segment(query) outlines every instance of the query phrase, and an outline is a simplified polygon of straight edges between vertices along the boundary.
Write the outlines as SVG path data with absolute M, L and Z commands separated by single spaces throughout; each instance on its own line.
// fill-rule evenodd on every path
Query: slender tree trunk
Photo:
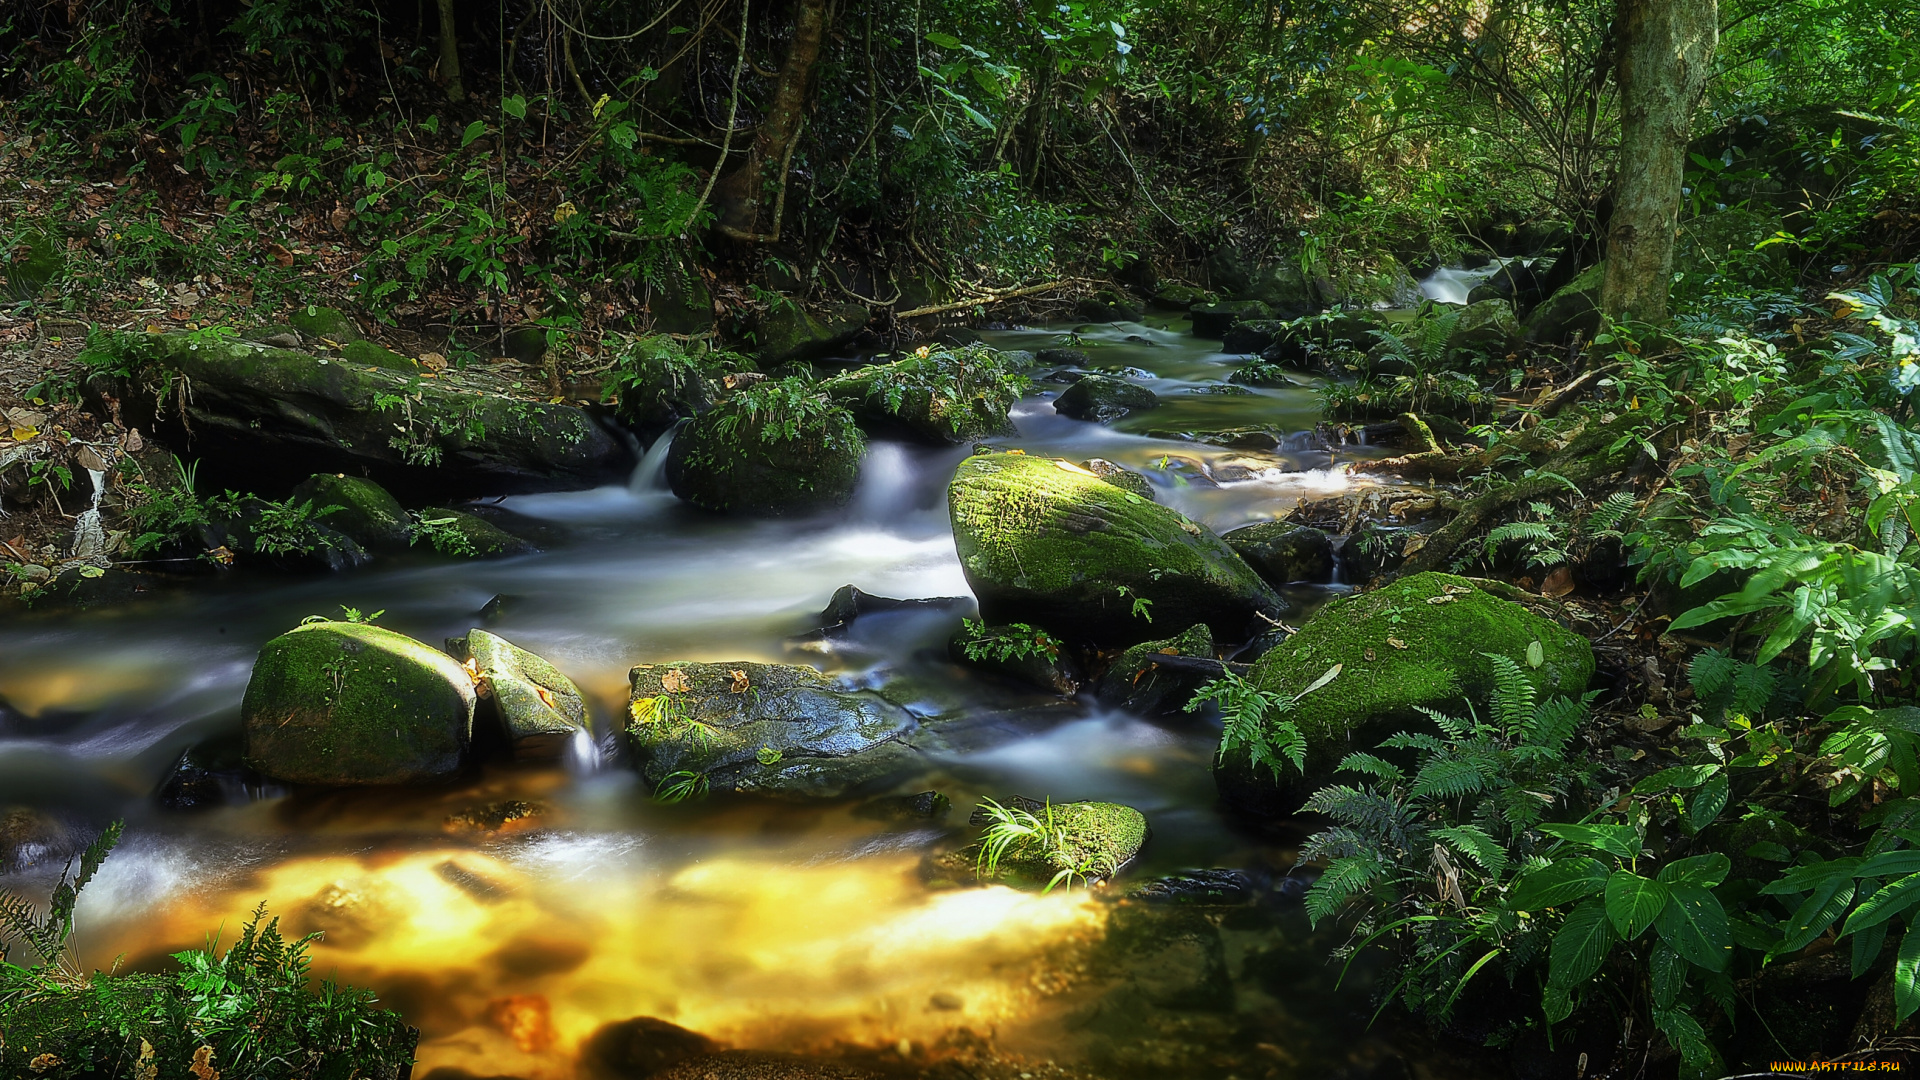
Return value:
M 1615 30 L 1622 119 L 1614 202 L 1606 242 L 1607 265 L 1601 295 L 1601 309 L 1612 318 L 1657 322 L 1665 320 L 1682 185 L 1693 110 L 1709 76 L 1718 34 L 1718 0 L 1618 0 Z
M 790 158 L 791 143 L 797 138 L 807 102 L 809 86 L 829 22 L 829 0 L 796 0 L 794 31 L 771 103 L 751 146 L 745 164 L 721 181 L 718 204 L 720 210 L 719 231 L 738 238 L 752 239 L 770 186 L 786 184 L 784 169 L 776 178 L 769 174 Z
M 440 29 L 439 40 L 439 67 L 449 102 L 465 101 L 465 92 L 461 76 L 455 20 L 454 0 L 438 0 L 438 8 Z

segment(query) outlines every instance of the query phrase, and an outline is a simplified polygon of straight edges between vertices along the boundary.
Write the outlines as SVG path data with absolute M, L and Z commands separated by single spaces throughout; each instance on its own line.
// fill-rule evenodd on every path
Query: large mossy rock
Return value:
M 629 733 L 640 774 L 657 793 L 672 784 L 668 777 L 702 777 L 705 790 L 764 794 L 784 798 L 833 798 L 886 781 L 923 764 L 923 757 L 905 741 L 918 727 L 911 713 L 872 691 L 849 691 L 811 667 L 738 661 L 727 663 L 679 663 L 637 666 L 630 673 Z
M 813 392 L 790 381 L 765 385 L 732 397 L 691 422 L 677 434 L 666 459 L 666 477 L 676 496 L 709 511 L 765 516 L 804 514 L 846 504 L 854 493 L 866 441 L 850 413 L 838 405 L 794 407 L 776 398 Z
M 1109 644 L 1130 645 L 1154 636 L 1154 630 L 1206 623 L 1219 638 L 1236 642 L 1249 636 L 1259 612 L 1278 617 L 1288 605 L 1217 536 L 1177 512 L 1115 486 L 1073 463 L 1016 453 L 995 453 L 972 456 L 959 466 L 949 488 L 949 507 L 960 563 L 988 623 L 1022 622 L 1042 626 L 1060 635 Z
M 364 334 L 357 323 L 348 315 L 336 308 L 312 305 L 294 309 L 288 318 L 288 323 L 310 342 L 331 341 L 339 346 L 365 339 Z
M 1009 364 L 1005 354 L 980 344 L 949 349 L 926 349 L 894 362 L 863 367 L 828 380 L 821 386 L 830 398 L 847 407 L 863 428 L 876 435 L 903 433 L 923 443 L 954 444 L 1016 433 L 1008 414 L 1028 384 Z
M 1543 695 L 1578 696 L 1596 671 L 1592 650 L 1586 639 L 1516 603 L 1493 596 L 1460 577 L 1422 572 L 1373 591 L 1334 599 L 1282 645 L 1262 656 L 1248 676 L 1260 689 L 1298 700 L 1286 717 L 1308 741 L 1305 776 L 1288 771 L 1283 782 L 1250 771 L 1243 757 L 1229 757 L 1215 769 L 1224 798 L 1248 809 L 1266 813 L 1291 811 L 1311 789 L 1328 780 L 1340 759 L 1350 751 L 1371 750 L 1392 731 L 1431 724 L 1418 711 L 1421 707 L 1458 710 L 1468 702 L 1482 706 L 1493 690 L 1495 669 L 1489 653 L 1516 660 Z M 1539 642 L 1541 665 L 1528 666 L 1529 649 Z M 1308 690 L 1337 666 L 1340 672 L 1318 689 Z
M 1281 521 L 1265 521 L 1226 532 L 1222 537 L 1264 580 L 1277 587 L 1296 582 L 1324 583 L 1332 581 L 1335 560 L 1332 540 L 1326 533 L 1314 528 Z
M 470 744 L 476 695 L 470 674 L 447 655 L 399 633 L 370 625 L 331 621 L 305 624 L 266 643 L 256 660 L 242 703 L 246 763 L 263 775 L 280 782 L 316 785 L 378 785 L 444 781 L 461 770 Z
M 1254 276 L 1246 292 L 1249 297 L 1265 304 L 1279 319 L 1292 319 L 1317 311 L 1321 305 L 1315 282 L 1303 273 L 1297 262 L 1289 261 L 1261 268 Z
M 870 314 L 865 307 L 851 302 L 835 306 L 817 315 L 789 301 L 776 305 L 759 319 L 755 327 L 755 360 L 767 371 L 791 362 L 806 362 L 827 356 L 850 343 L 869 320 Z
M 587 710 L 578 686 L 544 659 L 480 628 L 447 641 L 447 651 L 454 659 L 463 663 L 477 680 L 483 711 L 493 713 L 516 759 L 544 759 L 558 757 L 576 734 L 587 729 Z
M 1174 714 L 1183 711 L 1201 685 L 1217 674 L 1166 666 L 1161 658 L 1180 657 L 1213 660 L 1215 650 L 1212 636 L 1204 624 L 1197 624 L 1172 638 L 1146 642 L 1124 650 L 1109 666 L 1096 685 L 1096 695 L 1103 704 L 1144 715 Z
M 1447 342 L 1449 352 L 1469 352 L 1492 356 L 1503 356 L 1521 340 L 1524 331 L 1515 315 L 1513 306 L 1507 299 L 1483 299 L 1462 309 Z
M 338 474 L 316 474 L 293 489 L 293 501 L 309 501 L 317 510 L 331 506 L 339 508 L 325 516 L 326 525 L 351 539 L 367 550 L 380 551 L 405 550 L 409 544 L 409 517 L 396 498 L 383 488 L 369 480 Z
M 87 356 L 94 365 L 133 372 L 129 379 L 97 375 L 88 387 L 95 396 L 116 399 L 128 421 L 178 453 L 189 453 L 220 473 L 214 481 L 264 490 L 276 484 L 291 485 L 318 471 L 370 476 L 395 490 L 451 496 L 585 488 L 627 477 L 636 459 L 583 409 L 471 391 L 384 370 L 239 340 L 195 334 L 126 334 L 96 346 Z
M 425 530 L 421 537 L 421 544 L 441 554 L 458 558 L 489 558 L 528 554 L 539 550 L 532 542 L 508 532 L 489 521 L 476 515 L 444 507 L 428 507 L 419 512 Z
M 1538 305 L 1529 314 L 1524 325 L 1524 336 L 1528 342 L 1544 344 L 1558 344 L 1570 340 L 1576 333 L 1589 340 L 1598 332 L 1600 325 L 1599 299 L 1606 265 L 1602 262 L 1585 270 Z
M 1194 336 L 1221 339 L 1236 323 L 1274 319 L 1274 311 L 1260 300 L 1235 300 L 1208 304 L 1196 304 L 1190 309 Z
M 1160 400 L 1151 390 L 1120 378 L 1096 374 L 1083 377 L 1060 394 L 1054 405 L 1056 412 L 1077 419 L 1105 423 L 1121 418 L 1133 412 L 1159 407 Z

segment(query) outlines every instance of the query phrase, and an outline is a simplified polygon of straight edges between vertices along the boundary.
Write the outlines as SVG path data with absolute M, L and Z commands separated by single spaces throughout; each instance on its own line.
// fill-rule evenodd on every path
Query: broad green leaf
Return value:
M 1799 951 L 1819 937 L 1845 912 L 1855 893 L 1855 884 L 1850 878 L 1830 877 L 1821 881 L 1793 914 L 1783 928 L 1784 936 L 1775 953 L 1781 955 Z
M 1731 860 L 1722 853 L 1715 852 L 1678 860 L 1662 868 L 1656 876 L 1659 881 L 1668 884 L 1688 884 L 1710 889 L 1722 883 L 1731 869 Z
M 1654 1024 L 1680 1053 L 1688 1071 L 1697 1072 L 1712 1064 L 1714 1053 L 1699 1022 L 1687 1012 L 1677 1009 L 1656 1009 L 1652 1015 Z
M 1602 900 L 1592 899 L 1581 904 L 1572 911 L 1552 939 L 1549 958 L 1549 984 L 1570 988 L 1583 984 L 1598 972 L 1617 939 Z
M 1708 891 L 1695 885 L 1676 884 L 1670 886 L 1671 900 L 1656 919 L 1654 925 L 1661 939 L 1681 956 L 1695 965 L 1711 972 L 1723 971 L 1732 947 L 1731 934 L 1727 916 L 1719 901 Z
M 1615 873 L 1608 880 L 1605 892 L 1606 910 L 1614 928 L 1622 940 L 1631 941 L 1643 934 L 1669 902 L 1669 890 L 1665 884 L 1623 870 Z
M 1727 804 L 1730 794 L 1730 782 L 1724 773 L 1713 777 L 1704 783 L 1694 796 L 1688 810 L 1688 819 L 1695 831 L 1703 829 L 1718 817 Z
M 1526 657 L 1528 667 L 1536 669 L 1542 667 L 1544 663 L 1544 650 L 1542 642 L 1534 640 L 1527 646 Z
M 1791 850 L 1778 843 L 1770 841 L 1761 841 L 1750 846 L 1744 853 L 1749 857 L 1761 860 L 1776 862 L 1790 862 L 1793 857 Z
M 1601 893 L 1606 887 L 1609 871 L 1598 859 L 1582 855 L 1559 859 L 1520 878 L 1508 895 L 1507 906 L 1514 910 L 1537 912 Z
M 1920 927 L 1910 927 L 1901 940 L 1894 969 L 1894 976 L 1897 1022 L 1902 1023 L 1920 1007 L 1920 985 L 1916 985 L 1916 978 L 1920 973 Z
M 461 147 L 465 148 L 484 134 L 486 127 L 485 123 L 481 121 L 474 121 L 467 126 L 462 134 Z
M 1889 927 L 1887 923 L 1882 922 L 1853 935 L 1851 941 L 1851 969 L 1852 977 L 1857 979 L 1863 975 L 1877 959 L 1883 949 Z
M 1865 860 L 1857 857 L 1851 857 L 1793 866 L 1783 872 L 1780 878 L 1761 888 L 1762 895 L 1787 895 L 1811 891 L 1827 880 L 1850 880 L 1856 870 Z
M 1855 871 L 1855 876 L 1860 878 L 1893 876 L 1920 873 L 1920 849 L 1903 849 L 1881 853 L 1870 858 Z
M 1909 910 L 1920 901 L 1920 871 L 1899 878 L 1876 891 L 1862 902 L 1847 919 L 1841 934 L 1851 934 L 1875 926 Z
M 960 48 L 963 44 L 961 40 L 952 35 L 938 32 L 933 32 L 925 35 L 926 39 L 931 43 L 942 48 L 953 49 Z
M 1656 772 L 1637 782 L 1631 791 L 1635 794 L 1656 793 L 1672 789 L 1686 790 L 1699 786 L 1721 771 L 1719 765 L 1675 766 Z
M 501 106 L 504 113 L 516 119 L 524 119 L 527 111 L 527 102 L 521 95 L 513 95 L 502 99 Z
M 1623 825 L 1599 825 L 1564 823 L 1544 823 L 1539 826 L 1540 831 L 1575 844 L 1629 859 L 1635 858 L 1639 854 L 1640 842 L 1637 832 L 1631 827 Z
M 1670 947 L 1662 943 L 1655 946 L 1649 958 L 1650 982 L 1654 1004 L 1658 1008 L 1671 1007 L 1686 983 L 1687 963 Z

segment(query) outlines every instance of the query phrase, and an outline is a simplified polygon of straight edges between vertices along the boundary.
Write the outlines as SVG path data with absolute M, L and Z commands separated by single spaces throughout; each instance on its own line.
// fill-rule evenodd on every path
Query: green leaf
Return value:
M 1857 979 L 1865 973 L 1877 959 L 1883 948 L 1889 927 L 1887 923 L 1882 922 L 1853 935 L 1851 943 L 1851 969 L 1852 977 Z
M 1707 781 L 1694 796 L 1688 812 L 1689 822 L 1696 831 L 1703 829 L 1715 819 L 1725 807 L 1730 795 L 1730 783 L 1724 772 Z
M 1539 826 L 1540 831 L 1572 843 L 1628 859 L 1634 858 L 1639 854 L 1640 842 L 1637 832 L 1629 825 L 1597 825 L 1562 823 L 1544 823 Z
M 1537 912 L 1601 893 L 1606 888 L 1609 872 L 1605 865 L 1593 857 L 1581 855 L 1558 859 L 1544 867 L 1527 873 L 1516 882 L 1507 898 L 1507 906 L 1514 910 Z
M 1920 901 L 1920 871 L 1897 879 L 1874 892 L 1854 910 L 1845 923 L 1842 934 L 1851 934 L 1881 924 L 1894 917 L 1907 911 Z
M 1607 914 L 1605 903 L 1598 900 L 1589 900 L 1574 909 L 1551 940 L 1549 960 L 1549 984 L 1572 989 L 1583 984 L 1597 973 L 1617 939 Z
M 1722 883 L 1731 869 L 1731 860 L 1722 853 L 1714 852 L 1709 854 L 1677 860 L 1658 871 L 1657 880 L 1667 884 L 1687 884 L 1710 889 Z
M 1845 912 L 1855 893 L 1855 883 L 1849 878 L 1834 876 L 1821 881 L 1793 914 L 1783 929 L 1784 938 L 1774 951 L 1777 956 L 1799 951 L 1818 938 Z
M 1670 1008 L 1685 984 L 1687 969 L 1687 963 L 1671 948 L 1663 943 L 1655 946 L 1649 958 L 1649 971 L 1653 1001 L 1657 1008 Z
M 474 121 L 465 128 L 461 141 L 461 147 L 464 148 L 468 146 L 484 134 L 487 125 L 482 121 Z
M 1483 829 L 1473 824 L 1435 829 L 1433 836 L 1447 842 L 1466 855 L 1496 879 L 1505 872 L 1508 859 L 1506 850 Z
M 1870 858 L 1855 871 L 1854 876 L 1861 878 L 1890 876 L 1920 873 L 1920 849 L 1903 849 L 1881 853 Z
M 1776 842 L 1768 841 L 1761 841 L 1750 846 L 1743 854 L 1755 859 L 1782 863 L 1792 861 L 1793 856 L 1791 850 Z
M 1910 927 L 1901 940 L 1894 969 L 1894 976 L 1897 1023 L 1904 1023 L 1920 1006 L 1920 985 L 1916 985 L 1916 975 L 1920 973 L 1920 927 Z
M 1654 925 L 1661 939 L 1689 962 L 1710 972 L 1717 972 L 1725 969 L 1732 946 L 1731 934 L 1727 916 L 1719 901 L 1706 889 L 1690 884 L 1670 885 L 1671 900 L 1656 919 Z
M 527 111 L 527 104 L 523 96 L 513 95 L 502 99 L 501 106 L 504 113 L 516 119 L 524 119 Z
M 969 104 L 962 103 L 961 108 L 964 114 L 975 124 L 985 130 L 990 131 L 996 130 L 995 125 L 988 117 Z
M 1631 793 L 1638 794 L 1656 793 L 1672 789 L 1689 789 L 1699 786 L 1721 771 L 1719 765 L 1674 766 L 1652 774 L 1635 784 Z
M 925 35 L 926 40 L 933 44 L 942 48 L 955 49 L 962 47 L 962 41 L 953 35 L 937 32 L 932 32 Z
M 1605 892 L 1606 912 L 1621 940 L 1632 941 L 1642 934 L 1669 903 L 1669 889 L 1665 884 L 1623 870 L 1615 873 L 1608 880 Z
M 1544 665 L 1544 650 L 1543 645 L 1539 640 L 1534 640 L 1527 645 L 1526 656 L 1526 662 L 1530 668 L 1537 669 Z

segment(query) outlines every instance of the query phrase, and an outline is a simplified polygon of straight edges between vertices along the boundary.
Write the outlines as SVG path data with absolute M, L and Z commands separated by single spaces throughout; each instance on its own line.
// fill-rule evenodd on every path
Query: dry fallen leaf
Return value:
M 737 694 L 746 692 L 751 687 L 745 670 L 735 669 L 730 672 L 733 680 L 731 688 L 732 692 Z
M 1376 658 L 1376 654 L 1374 650 L 1369 648 L 1364 651 L 1364 658 L 1368 661 L 1374 661 Z
M 1388 637 L 1386 640 L 1389 645 L 1396 649 L 1404 650 L 1410 647 L 1403 641 L 1394 637 Z
M 144 441 L 137 429 L 130 429 L 123 444 L 123 449 L 130 454 L 137 454 L 142 452 L 145 447 Z
M 1541 592 L 1548 596 L 1555 597 L 1563 596 L 1572 591 L 1574 587 L 1570 569 L 1563 565 L 1548 574 L 1541 586 Z
M 683 693 L 690 690 L 690 684 L 680 669 L 669 669 L 661 678 L 661 684 L 664 690 L 670 693 Z
M 203 1045 L 195 1051 L 189 1070 L 198 1080 L 219 1080 L 221 1074 L 212 1064 L 213 1048 L 207 1045 Z
M 1458 598 L 1453 594 L 1449 593 L 1427 598 L 1426 602 L 1433 605 L 1439 605 L 1453 602 Z
M 418 357 L 420 365 L 430 371 L 437 372 L 445 370 L 448 366 L 448 362 L 442 354 L 435 352 L 427 352 Z

